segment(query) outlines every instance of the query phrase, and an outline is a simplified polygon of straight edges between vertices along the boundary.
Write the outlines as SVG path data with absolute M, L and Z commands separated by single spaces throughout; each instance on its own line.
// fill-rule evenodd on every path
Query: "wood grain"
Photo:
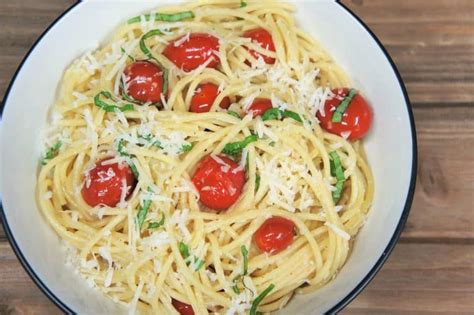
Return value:
M 344 310 L 345 314 L 474 314 L 474 88 L 474 0 L 402 0 L 398 1 L 376 0 L 343 0 L 345 4 L 365 21 L 384 44 L 396 63 L 407 86 L 414 109 L 419 145 L 419 163 L 417 188 L 411 213 L 401 239 L 394 252 L 380 272 L 362 293 Z M 30 0 L 8 1 L 0 1 L 0 92 L 1 98 L 15 70 L 34 41 L 55 18 L 75 1 L 71 0 Z M 0 314 L 55 314 L 60 312 L 31 281 L 14 255 L 6 240 L 3 229 L 0 229 Z
M 399 69 L 406 84 L 412 102 L 417 106 L 434 102 L 449 103 L 465 103 L 474 105 L 474 0 L 407 0 L 397 1 L 375 0 L 353 0 L 343 2 L 364 20 L 382 41 L 392 56 Z

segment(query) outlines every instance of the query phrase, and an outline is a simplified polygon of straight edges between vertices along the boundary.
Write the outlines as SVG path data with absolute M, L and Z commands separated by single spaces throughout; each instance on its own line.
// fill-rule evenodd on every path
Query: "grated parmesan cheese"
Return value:
M 324 225 L 328 227 L 335 233 L 341 237 L 346 240 L 350 240 L 350 236 L 347 232 L 340 228 L 336 225 L 332 223 L 327 222 L 326 221 Z

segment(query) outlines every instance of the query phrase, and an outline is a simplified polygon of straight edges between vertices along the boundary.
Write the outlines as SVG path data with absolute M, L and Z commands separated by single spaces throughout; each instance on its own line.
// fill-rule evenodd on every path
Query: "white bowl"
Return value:
M 72 60 L 105 40 L 117 26 L 128 18 L 172 1 L 142 1 L 98 1 L 78 2 L 53 23 L 33 46 L 16 73 L 6 93 L 0 131 L 0 189 L 3 202 L 2 219 L 5 231 L 16 254 L 26 270 L 46 295 L 64 311 L 95 314 L 110 313 L 124 313 L 125 309 L 110 301 L 100 293 L 89 288 L 83 280 L 65 265 L 65 253 L 60 245 L 60 239 L 43 218 L 36 204 L 34 196 L 36 177 L 40 152 L 40 133 L 45 127 L 48 109 L 55 98 L 57 88 L 64 70 Z M 361 89 L 374 107 L 374 125 L 365 142 L 367 155 L 375 177 L 376 192 L 374 203 L 367 221 L 354 242 L 353 250 L 346 264 L 335 279 L 314 294 L 296 296 L 280 314 L 316 314 L 337 312 L 350 302 L 367 284 L 380 268 L 395 245 L 407 218 L 414 191 L 416 172 L 416 145 L 415 128 L 407 94 L 401 79 L 387 52 L 369 29 L 352 13 L 340 3 L 329 0 L 315 1 L 294 1 L 297 7 L 297 19 L 302 27 L 322 43 L 337 61 L 348 73 L 355 87 Z

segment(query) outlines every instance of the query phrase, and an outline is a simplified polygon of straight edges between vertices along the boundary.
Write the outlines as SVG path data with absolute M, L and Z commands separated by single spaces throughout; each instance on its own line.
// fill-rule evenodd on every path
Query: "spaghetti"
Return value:
M 90 285 L 97 288 L 111 298 L 141 313 L 222 314 L 269 312 L 282 308 L 295 293 L 307 293 L 318 289 L 334 277 L 347 259 L 351 240 L 363 224 L 373 198 L 373 180 L 358 135 L 367 131 L 347 130 L 351 113 L 364 103 L 362 96 L 346 89 L 336 89 L 349 85 L 343 72 L 311 37 L 296 27 L 290 4 L 264 1 L 203 0 L 133 18 L 119 28 L 107 44 L 73 62 L 64 75 L 57 101 L 52 108 L 52 120 L 46 136 L 46 151 L 37 182 L 37 202 L 46 219 L 70 248 L 75 258 L 70 261 Z M 338 113 L 338 122 L 327 122 L 333 112 Z M 189 51 L 199 51 L 198 55 L 189 56 Z

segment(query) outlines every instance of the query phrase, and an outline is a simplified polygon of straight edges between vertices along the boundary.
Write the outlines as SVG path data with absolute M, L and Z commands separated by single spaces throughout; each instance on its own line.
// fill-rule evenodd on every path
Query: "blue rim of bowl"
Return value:
M 403 211 L 395 231 L 391 239 L 380 257 L 372 268 L 353 290 L 328 311 L 327 314 L 336 314 L 349 304 L 352 300 L 356 298 L 371 281 L 381 268 L 393 250 L 403 230 L 411 208 L 415 190 L 417 171 L 417 146 L 416 131 L 413 113 L 407 91 L 400 74 L 396 66 L 388 52 L 381 42 L 365 23 L 353 12 L 338 0 L 336 2 L 362 26 L 377 44 L 389 62 L 396 76 L 404 96 L 410 123 L 412 140 L 412 162 L 411 177 L 408 191 Z M 26 259 L 20 249 L 9 227 L 3 208 L 0 202 L 0 217 L 8 240 L 16 255 L 23 267 L 34 282 L 52 302 L 64 312 L 70 314 L 75 314 L 75 312 L 57 297 L 43 282 Z M 82 1 L 77 1 L 50 24 L 46 30 L 41 34 L 32 46 L 18 67 L 6 91 L 0 110 L 0 120 L 11 89 L 22 67 L 43 37 L 62 19 L 78 5 Z

